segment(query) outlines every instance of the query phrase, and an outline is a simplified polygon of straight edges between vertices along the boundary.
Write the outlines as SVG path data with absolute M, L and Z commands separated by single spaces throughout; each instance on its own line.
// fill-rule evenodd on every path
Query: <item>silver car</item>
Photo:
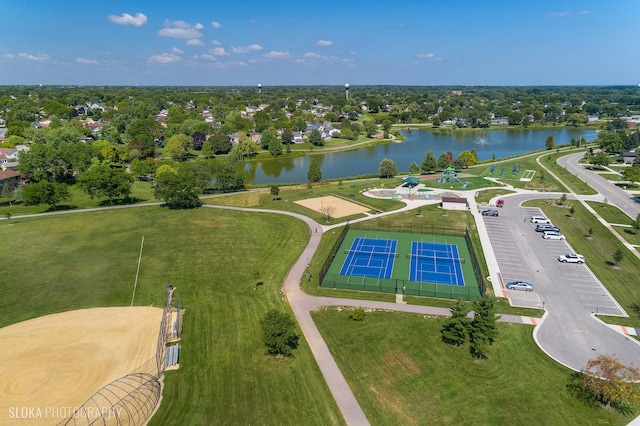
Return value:
M 512 281 L 514 282 L 509 282 L 505 285 L 507 289 L 516 290 L 533 291 L 533 284 L 523 281 Z

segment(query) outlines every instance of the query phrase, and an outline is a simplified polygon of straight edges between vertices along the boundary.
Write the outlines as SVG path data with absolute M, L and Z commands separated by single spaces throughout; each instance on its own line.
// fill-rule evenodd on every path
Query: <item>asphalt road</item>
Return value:
M 640 202 L 623 189 L 619 188 L 612 182 L 585 168 L 577 162 L 584 157 L 584 153 L 576 153 L 558 158 L 558 163 L 572 173 L 587 183 L 607 199 L 608 203 L 614 205 L 619 208 L 634 220 L 640 212 Z

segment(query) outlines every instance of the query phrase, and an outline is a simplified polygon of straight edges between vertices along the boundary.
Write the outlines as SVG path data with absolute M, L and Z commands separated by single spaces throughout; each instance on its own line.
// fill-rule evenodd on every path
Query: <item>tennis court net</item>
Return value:
M 400 254 L 393 252 L 381 252 L 371 251 L 351 250 L 345 249 L 343 253 L 348 255 L 351 254 L 362 256 L 377 256 L 389 258 L 393 257 L 394 258 L 398 258 Z
M 465 263 L 465 259 L 463 258 L 457 258 L 437 256 L 420 255 L 411 253 L 406 255 L 406 258 L 411 259 L 411 258 L 431 260 L 435 262 L 439 262 L 439 261 L 456 263 L 457 262 L 461 263 Z

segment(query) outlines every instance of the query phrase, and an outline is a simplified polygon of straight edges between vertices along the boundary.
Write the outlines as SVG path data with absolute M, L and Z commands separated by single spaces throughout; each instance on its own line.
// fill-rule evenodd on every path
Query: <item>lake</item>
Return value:
M 557 129 L 453 130 L 434 131 L 430 130 L 407 130 L 401 132 L 406 139 L 402 142 L 368 147 L 355 150 L 337 152 L 292 158 L 278 158 L 260 161 L 247 162 L 245 169 L 247 176 L 247 182 L 255 185 L 264 184 L 306 183 L 309 164 L 312 158 L 316 159 L 320 165 L 324 179 L 344 178 L 361 175 L 378 173 L 380 160 L 388 158 L 396 162 L 399 171 L 408 171 L 411 161 L 421 164 L 423 156 L 429 151 L 433 151 L 437 159 L 441 152 L 452 151 L 454 159 L 461 151 L 476 149 L 479 161 L 490 160 L 494 154 L 497 159 L 545 149 L 545 143 L 548 136 L 553 136 L 556 145 L 569 144 L 571 140 L 582 137 L 587 141 L 592 141 L 598 137 L 595 130 L 561 128 Z

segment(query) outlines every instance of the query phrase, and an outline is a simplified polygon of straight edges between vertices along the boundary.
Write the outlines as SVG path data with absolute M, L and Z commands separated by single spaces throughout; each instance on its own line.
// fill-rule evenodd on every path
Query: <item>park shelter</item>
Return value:
M 458 197 L 454 197 L 442 196 L 442 209 L 451 210 L 464 210 L 468 209 L 468 202 L 466 198 Z
M 420 178 L 415 176 L 410 176 L 408 177 L 403 179 L 403 186 L 406 185 L 410 187 L 412 187 L 417 186 L 420 182 Z

